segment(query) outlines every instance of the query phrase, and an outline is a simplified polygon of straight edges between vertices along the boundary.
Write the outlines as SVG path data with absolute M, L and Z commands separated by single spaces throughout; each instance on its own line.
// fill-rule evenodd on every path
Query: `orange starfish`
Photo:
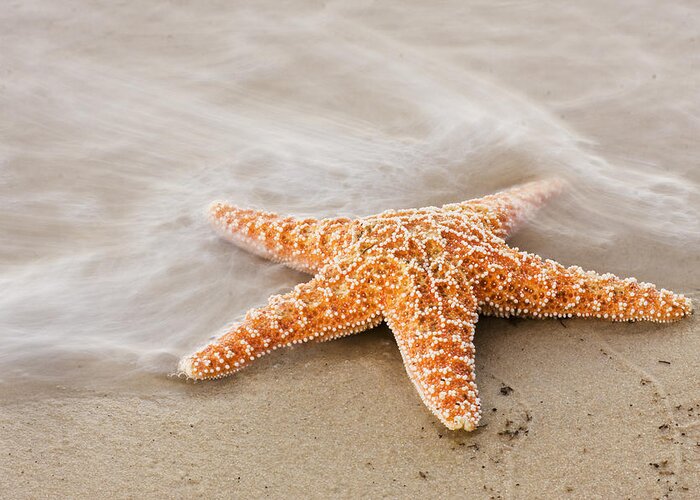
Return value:
M 220 378 L 235 372 L 262 355 L 283 346 L 315 340 L 324 341 L 367 330 L 384 320 L 394 333 L 409 376 L 425 403 L 448 428 L 474 430 L 480 418 L 480 403 L 475 382 L 473 333 L 479 314 L 536 318 L 553 317 L 591 317 L 622 321 L 644 320 L 664 322 L 677 320 L 691 313 L 691 300 L 653 285 L 565 266 L 507 246 L 504 240 L 522 221 L 562 187 L 560 182 L 551 180 L 526 184 L 491 196 L 446 206 L 388 212 L 355 220 L 344 218 L 323 219 L 298 219 L 216 203 L 209 209 L 214 226 L 228 239 L 259 254 L 315 274 L 314 278 L 284 295 L 272 297 L 266 306 L 249 311 L 244 320 L 208 346 L 181 361 L 179 369 L 192 379 Z

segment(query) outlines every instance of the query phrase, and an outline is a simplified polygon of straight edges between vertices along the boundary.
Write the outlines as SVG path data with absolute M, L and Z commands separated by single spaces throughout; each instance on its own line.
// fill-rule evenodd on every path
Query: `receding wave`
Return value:
M 687 177 L 687 166 L 667 164 L 627 149 L 594 142 L 592 131 L 574 129 L 561 115 L 577 103 L 545 99 L 546 92 L 524 92 L 518 80 L 494 76 L 483 66 L 459 63 L 468 54 L 434 46 L 414 34 L 373 27 L 331 8 L 284 22 L 242 10 L 228 17 L 204 16 L 218 27 L 209 36 L 194 32 L 175 14 L 161 13 L 179 45 L 172 47 L 167 37 L 152 37 L 134 54 L 108 37 L 96 42 L 75 29 L 22 46 L 17 38 L 0 58 L 9 75 L 3 82 L 0 104 L 8 113 L 0 121 L 0 234 L 0 329 L 2 336 L 0 381 L 24 378 L 68 379 L 86 374 L 94 378 L 149 371 L 166 374 L 175 370 L 176 359 L 214 334 L 222 324 L 306 277 L 299 273 L 246 254 L 218 240 L 205 221 L 202 210 L 214 198 L 296 215 L 364 215 L 386 209 L 441 204 L 468 199 L 530 179 L 557 176 L 567 179 L 572 188 L 534 221 L 529 232 L 551 242 L 550 251 L 567 258 L 562 242 L 588 246 L 602 256 L 623 232 L 679 249 L 700 243 L 700 222 L 694 210 L 700 198 L 698 183 Z M 636 272 L 643 264 L 624 266 L 626 256 L 610 256 L 609 262 L 621 271 Z M 573 55 L 574 47 L 546 47 L 554 60 Z M 591 108 L 613 98 L 607 93 L 582 97 Z M 636 106 L 654 106 L 631 88 L 627 93 Z M 528 47 L 511 46 L 514 58 L 531 56 Z M 649 54 L 624 47 L 625 55 L 645 60 Z M 89 22 L 120 23 L 101 18 Z

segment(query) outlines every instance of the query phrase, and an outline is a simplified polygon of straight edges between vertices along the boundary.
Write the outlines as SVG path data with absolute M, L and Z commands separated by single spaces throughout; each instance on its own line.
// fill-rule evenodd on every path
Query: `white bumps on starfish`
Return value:
M 531 183 L 479 199 L 444 206 L 386 212 L 365 218 L 299 219 L 217 203 L 210 207 L 211 220 L 221 235 L 246 249 L 316 275 L 311 281 L 299 285 L 287 294 L 271 297 L 266 306 L 248 311 L 246 318 L 214 342 L 180 361 L 180 370 L 192 379 L 208 379 L 228 376 L 264 354 L 283 346 L 315 340 L 323 341 L 367 330 L 384 320 L 395 335 L 408 374 L 425 403 L 448 428 L 474 430 L 480 418 L 480 403 L 475 382 L 473 333 L 479 314 L 536 318 L 557 317 L 592 317 L 620 321 L 644 320 L 662 322 L 677 320 L 691 313 L 691 300 L 653 285 L 561 265 L 506 246 L 504 239 L 563 185 L 551 180 Z

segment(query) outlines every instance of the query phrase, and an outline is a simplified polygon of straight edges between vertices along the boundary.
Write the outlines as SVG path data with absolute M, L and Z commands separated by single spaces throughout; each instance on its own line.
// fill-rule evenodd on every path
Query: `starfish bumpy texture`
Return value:
M 385 321 L 394 334 L 408 374 L 426 405 L 448 428 L 474 430 L 480 420 L 480 404 L 475 381 L 473 333 L 479 314 L 536 318 L 594 317 L 618 321 L 675 321 L 691 313 L 691 300 L 653 285 L 561 265 L 506 245 L 504 238 L 563 186 L 555 180 L 530 183 L 482 198 L 444 206 L 386 212 L 363 218 L 297 219 L 216 202 L 210 209 L 212 223 L 224 237 L 256 253 L 314 274 L 313 279 L 280 296 L 273 296 L 266 306 L 253 310 L 217 340 L 180 362 L 180 370 L 192 379 L 217 379 L 239 370 L 262 355 L 283 346 L 311 341 L 325 341 L 363 331 Z

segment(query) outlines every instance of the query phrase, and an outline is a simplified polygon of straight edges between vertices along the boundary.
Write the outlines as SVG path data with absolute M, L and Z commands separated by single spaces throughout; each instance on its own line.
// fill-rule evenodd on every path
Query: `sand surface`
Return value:
M 482 427 L 474 433 L 448 432 L 424 408 L 406 377 L 392 338 L 383 327 L 372 333 L 268 358 L 239 377 L 214 384 L 185 385 L 175 380 L 146 382 L 150 390 L 73 391 L 56 388 L 30 398 L 4 395 L 0 419 L 2 434 L 2 488 L 12 496 L 37 497 L 75 495 L 88 497 L 239 496 L 442 497 L 446 496 L 491 497 L 691 497 L 700 489 L 698 403 L 698 320 L 671 327 L 586 324 L 580 321 L 537 323 L 482 320 L 477 341 L 480 391 L 485 402 Z
M 166 194 L 190 165 L 216 165 L 236 156 L 241 144 L 271 131 L 284 145 L 270 143 L 296 162 L 301 146 L 273 127 L 291 116 L 306 116 L 302 131 L 326 129 L 334 139 L 367 127 L 384 156 L 357 158 L 370 164 L 392 157 L 381 139 L 397 133 L 403 110 L 387 101 L 377 108 L 371 88 L 355 88 L 343 102 L 318 97 L 324 86 L 295 94 L 284 89 L 285 78 L 298 78 L 318 63 L 226 88 L 252 62 L 237 52 L 237 29 L 250 41 L 283 39 L 290 22 L 329 24 L 313 41 L 365 37 L 398 60 L 414 51 L 458 71 L 479 73 L 519 93 L 595 144 L 595 151 L 614 164 L 634 159 L 696 191 L 700 184 L 697 73 L 700 13 L 697 7 L 646 2 L 555 7 L 544 2 L 430 6 L 401 4 L 383 7 L 370 3 L 351 8 L 314 2 L 261 6 L 225 2 L 124 4 L 38 1 L 7 3 L 0 18 L 0 142 L 5 241 L 1 253 L 8 287 L 3 328 L 13 349 L 0 350 L 0 362 L 8 368 L 0 380 L 0 496 L 10 498 L 368 497 L 551 498 L 697 498 L 700 493 L 700 329 L 697 316 L 676 324 L 614 324 L 582 320 L 548 321 L 480 319 L 477 330 L 477 379 L 485 411 L 480 429 L 472 433 L 447 431 L 422 404 L 406 375 L 394 341 L 386 326 L 346 339 L 274 353 L 236 376 L 214 383 L 189 383 L 170 375 L 178 360 L 225 320 L 306 277 L 237 252 L 211 238 L 191 252 L 200 256 L 164 270 L 173 280 L 141 287 L 128 304 L 116 277 L 83 295 L 59 284 L 80 276 L 99 276 L 107 264 L 117 266 L 147 255 L 127 254 L 136 214 L 150 208 L 135 179 L 119 173 L 121 167 L 150 172 L 160 164 L 160 186 Z M 572 209 L 564 199 L 544 213 L 551 226 L 533 226 L 513 238 L 516 245 L 571 264 L 639 277 L 700 299 L 700 255 L 695 240 L 674 234 L 662 238 L 664 213 L 640 203 L 640 222 L 613 219 L 604 234 L 589 211 Z M 255 183 L 257 205 L 328 214 L 453 201 L 460 192 L 476 196 L 511 183 L 496 166 L 500 162 L 523 162 L 513 182 L 543 174 L 537 165 L 548 155 L 516 145 L 492 157 L 481 147 L 467 187 L 435 191 L 446 179 L 425 177 L 406 190 L 369 191 L 368 199 L 327 197 L 304 206 L 304 195 L 280 200 Z M 57 194 L 68 185 L 85 200 L 105 186 L 106 211 L 93 221 Z M 234 164 L 220 190 L 226 193 L 255 176 Z M 158 226 L 147 227 L 164 253 L 181 251 L 189 240 L 159 240 Z M 208 237 L 208 227 L 186 213 L 172 224 Z M 100 290 L 106 300 L 74 316 L 66 303 L 84 301 Z M 337 107 L 355 112 L 356 121 L 312 121 Z M 181 202 L 194 211 L 219 191 L 217 185 Z M 352 176 L 317 180 L 337 186 L 336 194 L 358 188 Z M 25 196 L 46 196 L 20 217 L 13 211 Z M 148 330 L 161 323 L 162 352 L 148 344 Z M 53 204 L 76 209 L 76 224 L 59 219 Z M 110 258 L 71 267 L 85 251 Z M 437 124 L 417 121 L 410 126 L 415 136 Z M 354 150 L 341 140 L 325 138 L 330 157 L 334 146 Z M 285 180 L 285 161 L 267 176 Z M 145 192 L 158 196 L 158 184 L 143 182 Z M 88 177 L 101 166 L 115 176 Z M 87 330 L 84 337 L 72 337 L 71 325 Z M 331 86 L 348 75 L 324 75 Z M 76 271 L 65 276 L 53 271 L 53 265 Z M 41 353 L 21 352 L 25 340 Z M 284 47 L 260 56 L 282 57 Z M 218 178 L 204 176 L 201 185 L 216 184 Z M 289 173 L 291 191 L 302 188 Z M 277 95 L 283 104 L 269 104 L 268 96 Z M 263 169 L 252 156 L 241 161 Z M 123 352 L 113 346 L 123 336 Z

